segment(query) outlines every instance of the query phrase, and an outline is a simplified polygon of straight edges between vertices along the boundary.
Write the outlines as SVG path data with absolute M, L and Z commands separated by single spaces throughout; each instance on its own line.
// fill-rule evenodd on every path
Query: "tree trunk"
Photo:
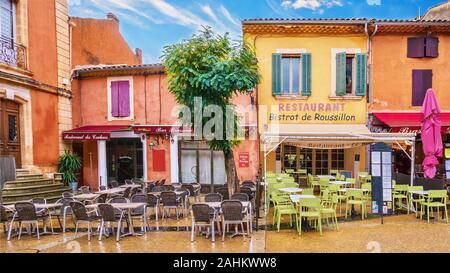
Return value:
M 225 158 L 225 166 L 227 177 L 227 184 L 230 197 L 234 194 L 234 193 L 239 192 L 239 180 L 237 174 L 235 162 L 234 157 L 234 155 L 232 151 L 228 151 L 230 152 L 224 152 Z

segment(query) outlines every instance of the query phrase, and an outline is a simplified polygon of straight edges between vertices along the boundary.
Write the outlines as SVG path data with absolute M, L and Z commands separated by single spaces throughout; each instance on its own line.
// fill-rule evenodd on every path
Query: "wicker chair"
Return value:
M 116 212 L 116 210 L 112 205 L 108 204 L 101 204 L 98 206 L 98 210 L 100 215 L 100 229 L 99 240 L 101 240 L 105 231 L 105 224 L 108 224 L 109 226 L 112 230 L 113 236 L 114 234 L 114 228 L 111 224 L 117 223 L 117 230 L 116 241 L 119 242 L 120 238 L 121 226 L 122 222 L 127 220 L 128 218 L 124 216 L 124 211 L 123 211 L 118 215 Z
M 110 182 L 110 186 L 111 188 L 115 188 L 119 187 L 119 183 L 117 181 L 113 180 Z
M 133 185 L 133 183 L 131 179 L 125 179 L 124 181 L 126 185 Z
M 253 191 L 249 188 L 245 187 L 241 187 L 240 190 L 241 193 L 247 194 L 247 195 L 249 199 L 248 201 L 252 201 L 254 199 L 254 195 Z
M 90 194 L 91 192 L 89 186 L 83 186 L 79 188 L 79 191 L 83 194 Z
M 50 222 L 50 218 L 48 214 L 41 214 L 41 215 L 36 212 L 36 208 L 34 204 L 30 202 L 26 202 L 22 203 L 16 203 L 15 208 L 17 215 L 17 219 L 19 223 L 19 234 L 18 238 L 20 241 L 22 230 L 23 225 L 35 225 L 37 234 L 37 238 L 40 239 L 39 225 L 39 221 L 43 221 L 44 227 Z
M 250 180 L 246 180 L 241 183 L 241 187 L 245 186 L 254 187 L 256 186 L 255 182 L 254 182 Z
M 222 225 L 223 223 L 222 229 L 223 233 L 222 234 L 222 241 L 224 241 L 225 236 L 225 232 L 230 224 L 235 224 L 236 234 L 238 230 L 238 225 L 240 225 L 242 230 L 242 234 L 245 241 L 245 236 L 244 223 L 247 223 L 246 215 L 243 211 L 243 206 L 241 202 L 236 200 L 226 200 L 221 203 L 222 215 Z
M 146 233 L 148 225 L 147 212 L 147 206 L 149 199 L 149 197 L 145 194 L 137 194 L 132 196 L 130 202 L 133 203 L 144 203 L 147 205 L 132 210 L 131 213 L 131 217 L 133 218 L 137 218 L 141 221 L 142 225 L 141 230 Z
M 107 187 L 102 185 L 102 186 L 99 187 L 100 192 L 101 191 L 104 191 L 108 189 Z
M 2 205 L 0 205 L 0 223 L 3 224 L 3 228 L 5 233 L 9 232 L 8 231 L 8 227 L 11 221 L 12 221 L 12 217 L 9 215 L 8 214 L 4 206 Z
M 125 188 L 125 189 L 122 194 L 122 197 L 128 199 L 130 198 L 131 190 L 131 189 L 132 188 L 129 187 Z
M 172 185 L 165 185 L 161 186 L 164 187 L 164 191 L 175 191 L 175 187 Z
M 161 195 L 161 199 L 163 210 L 162 218 L 166 217 L 165 216 L 165 210 L 168 209 L 169 211 L 169 219 L 170 217 L 170 210 L 175 208 L 176 212 L 176 218 L 178 221 L 179 217 L 179 210 L 180 206 L 182 209 L 182 202 L 181 198 L 177 197 L 176 193 L 174 192 L 162 192 Z
M 135 178 L 131 179 L 131 180 L 133 184 L 138 184 L 138 185 L 142 184 L 142 179 L 138 178 Z
M 187 216 L 185 215 L 189 214 L 190 202 L 189 198 L 190 194 L 190 191 L 186 189 L 182 188 L 179 189 L 175 191 L 182 192 L 179 196 L 180 199 L 181 197 L 181 201 L 183 206 L 183 216 Z
M 63 193 L 62 194 L 62 198 L 73 198 L 74 196 L 74 194 L 70 192 L 65 192 Z
M 164 186 L 154 186 L 151 191 L 154 192 L 161 192 L 165 191 L 165 190 Z
M 63 198 L 55 202 L 62 204 L 58 212 L 57 210 L 55 214 L 58 218 L 59 223 L 60 221 L 59 217 L 63 217 L 63 226 L 62 224 L 63 233 L 67 232 L 66 231 L 67 216 L 72 214 L 70 203 L 76 201 L 72 198 Z
M 245 193 L 236 193 L 232 195 L 230 199 L 232 200 L 236 200 L 244 202 L 249 201 L 249 196 Z
M 85 205 L 79 202 L 71 202 L 70 205 L 71 208 L 74 216 L 75 226 L 75 237 L 77 236 L 79 224 L 84 223 L 88 225 L 88 241 L 90 241 L 92 229 L 91 231 L 91 223 L 102 220 L 100 219 L 102 218 L 96 215 L 89 215 L 86 209 Z
M 215 228 L 214 230 L 215 223 L 217 223 L 219 232 L 220 234 L 220 223 L 216 221 L 217 215 L 214 210 L 213 214 L 210 213 L 210 206 L 203 204 L 192 204 L 192 219 L 191 238 L 191 242 L 194 242 L 195 238 L 195 228 L 207 227 L 207 237 L 211 230 L 212 238 L 212 242 L 215 242 Z
M 102 194 L 100 195 L 94 199 L 94 203 L 97 204 L 101 204 L 106 203 L 108 196 L 108 194 Z
M 199 190 L 195 190 L 194 186 L 191 184 L 182 184 L 181 188 L 184 189 L 188 190 L 190 194 L 191 197 L 194 197 L 195 200 L 197 200 L 199 196 Z
M 147 194 L 148 198 L 148 203 L 147 207 L 148 209 L 153 208 L 155 211 L 155 217 L 157 222 L 158 222 L 159 206 L 159 198 L 156 196 L 150 193 Z
M 219 193 L 209 193 L 211 194 L 206 194 L 205 197 L 205 202 L 222 202 L 223 200 L 223 196 Z
M 141 191 L 141 189 L 137 188 L 131 188 L 129 195 L 127 198 L 129 199 L 133 198 L 131 197 L 137 194 L 137 193 Z
M 215 189 L 216 193 L 220 193 L 223 196 L 224 200 L 228 200 L 229 199 L 229 195 L 228 188 L 224 187 L 219 187 Z
M 40 204 L 47 204 L 47 200 L 44 198 L 36 197 L 38 198 L 34 198 L 29 201 L 35 205 Z M 38 216 L 39 215 L 42 215 L 47 213 L 47 211 L 43 209 L 41 209 L 37 211 Z
M 152 192 L 152 190 L 155 186 L 155 184 L 153 183 L 148 183 L 146 187 L 146 191 L 147 193 Z

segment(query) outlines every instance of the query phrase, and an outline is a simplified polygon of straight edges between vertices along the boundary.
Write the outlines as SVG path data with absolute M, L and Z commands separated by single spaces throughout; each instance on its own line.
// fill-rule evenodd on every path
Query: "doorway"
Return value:
M 20 127 L 19 104 L 12 101 L 0 99 L 0 155 L 7 155 L 14 156 L 16 163 L 16 168 L 21 168 L 21 144 Z
M 124 184 L 126 179 L 143 178 L 144 172 L 143 149 L 143 144 L 139 138 L 119 138 L 115 139 L 112 139 L 106 143 L 107 155 L 107 162 L 108 184 L 112 181 L 116 181 L 120 184 Z

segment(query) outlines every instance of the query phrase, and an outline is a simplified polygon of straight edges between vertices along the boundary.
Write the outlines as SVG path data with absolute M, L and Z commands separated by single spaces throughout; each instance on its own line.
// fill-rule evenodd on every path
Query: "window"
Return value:
M 299 168 L 302 169 L 306 169 L 308 174 L 309 173 L 312 174 L 313 172 L 313 159 L 312 161 L 313 150 L 311 149 L 300 149 L 299 160 Z
M 439 40 L 437 37 L 433 37 L 429 36 L 430 37 L 409 37 L 407 41 L 407 58 L 419 58 L 428 57 L 433 58 L 438 57 L 438 50 Z
M 430 88 L 432 88 L 432 70 L 413 70 L 412 73 L 412 106 L 421 106 L 423 103 L 424 97 L 425 99 L 426 91 Z
M 282 58 L 282 95 L 298 95 L 301 87 L 300 84 L 301 71 L 300 64 L 300 59 L 301 59 L 300 55 L 294 56 L 296 55 L 284 55 Z
M 354 86 L 353 82 L 354 74 L 353 76 L 354 68 L 354 55 L 347 55 L 346 58 L 346 94 L 349 95 L 353 95 L 354 93 Z
M 367 87 L 367 54 L 355 53 L 361 51 L 358 49 L 349 49 L 345 50 L 339 49 L 333 49 L 333 55 L 335 59 L 335 63 L 332 66 L 332 70 L 335 71 L 335 76 L 332 81 L 333 87 L 335 91 L 333 96 L 360 96 L 362 97 L 366 95 Z
M 288 95 L 295 96 L 301 95 L 304 96 L 311 96 L 311 53 L 276 53 L 272 55 L 272 96 Z
M 14 37 L 14 17 L 15 9 L 14 5 L 13 0 L 0 0 L 0 34 L 2 39 L 13 41 Z
M 133 84 L 132 77 L 120 77 L 116 78 L 108 78 L 108 110 L 109 108 L 108 119 L 111 120 L 129 120 L 133 119 L 134 115 L 133 106 Z
M 283 161 L 283 165 L 284 169 L 296 169 L 297 167 L 297 147 L 288 145 L 284 145 L 286 146 L 283 146 L 284 154 Z
M 316 175 L 325 175 L 329 174 L 329 150 L 316 150 Z
M 344 150 L 340 149 L 342 150 L 332 150 L 331 167 L 331 169 L 336 170 L 344 170 L 345 166 L 344 155 Z

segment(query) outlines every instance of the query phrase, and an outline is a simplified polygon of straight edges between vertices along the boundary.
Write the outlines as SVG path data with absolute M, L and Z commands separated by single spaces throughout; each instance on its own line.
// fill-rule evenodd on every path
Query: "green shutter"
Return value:
M 357 68 L 356 75 L 356 95 L 359 96 L 365 96 L 366 94 L 367 86 L 366 81 L 367 83 L 367 55 L 365 54 L 356 54 L 356 70 Z
M 303 54 L 302 55 L 302 96 L 311 96 L 312 89 L 311 86 L 312 78 L 311 80 L 312 75 L 311 58 L 311 53 L 305 53 Z
M 282 75 L 281 68 L 281 64 L 282 54 L 274 53 L 276 54 L 272 54 L 272 95 L 275 96 L 281 95 L 281 79 Z
M 346 94 L 346 54 L 347 53 L 343 52 L 341 53 L 337 53 L 336 56 L 336 96 L 345 96 Z

